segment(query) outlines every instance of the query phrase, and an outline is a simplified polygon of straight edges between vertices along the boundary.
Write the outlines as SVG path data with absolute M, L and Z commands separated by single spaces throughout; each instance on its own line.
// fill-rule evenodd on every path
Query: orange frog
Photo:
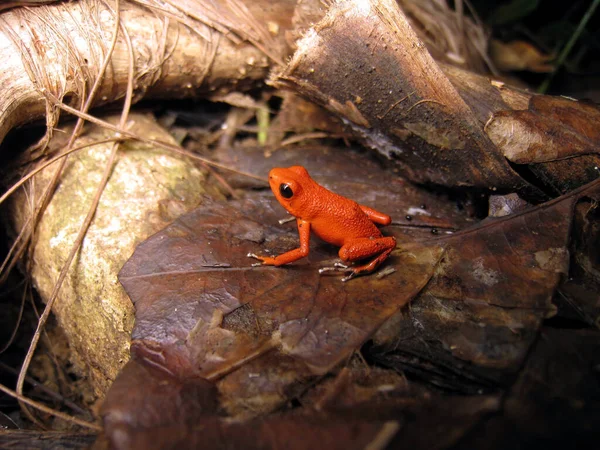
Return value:
M 260 260 L 262 264 L 278 266 L 292 262 L 308 255 L 311 230 L 324 241 L 340 247 L 339 256 L 343 262 L 353 262 L 375 257 L 366 264 L 350 267 L 342 264 L 320 269 L 320 273 L 332 270 L 341 270 L 349 274 L 341 280 L 346 281 L 356 276 L 373 272 L 390 254 L 396 245 L 395 237 L 384 237 L 375 224 L 387 225 L 391 223 L 391 217 L 332 192 L 316 183 L 303 166 L 293 166 L 288 168 L 273 168 L 269 174 L 269 184 L 276 198 L 285 209 L 296 218 L 300 242 L 300 247 L 277 256 L 258 256 L 251 253 L 247 255 Z

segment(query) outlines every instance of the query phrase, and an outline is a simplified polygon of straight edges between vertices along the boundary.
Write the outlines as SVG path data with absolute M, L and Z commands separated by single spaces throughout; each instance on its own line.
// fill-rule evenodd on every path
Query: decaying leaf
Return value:
M 598 197 L 595 198 L 585 198 L 577 204 L 575 209 L 573 229 L 573 239 L 571 251 L 571 271 L 569 279 L 561 286 L 555 298 L 559 311 L 559 316 L 583 322 L 600 330 L 600 253 L 597 246 L 600 242 L 600 211 L 598 207 Z
M 499 396 L 480 396 L 475 398 L 431 396 L 417 389 L 392 396 L 381 395 L 386 387 L 382 385 L 376 408 L 365 408 L 364 402 L 357 401 L 346 406 L 340 405 L 317 410 L 307 407 L 308 414 L 293 409 L 243 422 L 224 420 L 214 410 L 211 416 L 212 401 L 203 384 L 194 390 L 188 385 L 172 386 L 173 380 L 162 372 L 149 373 L 147 369 L 134 367 L 140 362 L 132 361 L 125 369 L 130 379 L 130 388 L 135 389 L 135 383 L 147 385 L 146 397 L 136 396 L 131 407 L 115 408 L 104 417 L 111 448 L 121 449 L 204 448 L 236 448 L 259 449 L 282 448 L 299 449 L 314 448 L 343 449 L 386 448 L 387 444 L 396 447 L 400 441 L 418 450 L 446 448 L 461 439 L 484 417 L 498 410 L 500 402 Z M 123 407 L 130 392 L 118 379 L 119 389 L 108 394 L 107 403 Z M 348 389 L 365 389 L 364 380 L 349 381 Z M 173 411 L 175 405 L 181 405 L 181 411 Z M 172 413 L 175 420 L 167 421 Z M 437 424 L 432 430 L 431 423 Z
M 453 389 L 471 387 L 474 391 L 500 385 L 509 381 L 520 367 L 543 319 L 555 315 L 556 308 L 551 301 L 560 278 L 568 273 L 569 261 L 569 243 L 573 209 L 579 200 L 588 196 L 596 198 L 600 195 L 600 180 L 573 193 L 534 208 L 498 219 L 489 219 L 474 227 L 437 241 L 444 245 L 445 251 L 433 277 L 414 303 L 408 316 L 399 314 L 375 336 L 377 358 L 382 363 L 432 379 L 445 388 Z M 448 359 L 450 354 L 475 365 L 456 365 Z
M 468 449 L 497 450 L 517 447 L 527 442 L 536 444 L 542 442 L 548 443 L 551 448 L 578 448 L 594 446 L 597 441 L 597 431 L 600 424 L 600 415 L 597 406 L 600 390 L 597 380 L 600 361 L 600 343 L 597 330 L 563 330 L 544 327 L 531 350 L 529 359 L 514 384 L 507 392 L 504 399 L 504 412 L 500 415 L 492 415 L 488 421 L 483 421 L 469 433 L 455 449 Z
M 235 442 L 239 432 L 261 442 L 265 435 L 252 424 L 257 415 L 279 437 L 281 422 L 271 412 L 296 398 L 310 402 L 298 412 L 298 431 L 315 409 L 335 410 L 340 393 L 351 405 L 360 402 L 354 380 L 356 369 L 344 376 L 344 368 L 325 392 L 304 398 L 310 386 L 349 363 L 353 353 L 372 337 L 373 343 L 362 350 L 365 356 L 393 369 L 410 373 L 448 390 L 466 393 L 496 392 L 512 380 L 535 339 L 542 320 L 556 312 L 550 301 L 562 276 L 568 272 L 570 226 L 573 208 L 581 198 L 599 198 L 599 182 L 541 206 L 529 207 L 500 218 L 491 218 L 465 230 L 465 219 L 453 218 L 454 227 L 464 230 L 433 239 L 417 233 L 404 234 L 402 217 L 411 206 L 423 202 L 421 212 L 437 214 L 433 197 L 390 182 L 389 175 L 370 162 L 357 163 L 361 155 L 307 150 L 274 153 L 271 160 L 253 159 L 250 152 L 242 163 L 263 174 L 271 165 L 291 165 L 300 155 L 317 181 L 360 202 L 392 213 L 395 223 L 382 231 L 395 235 L 400 244 L 383 266 L 394 270 L 382 277 L 368 276 L 342 283 L 338 276 L 319 276 L 317 268 L 333 263 L 337 250 L 314 239 L 308 259 L 283 267 L 253 267 L 246 253 L 284 252 L 298 245 L 296 227 L 276 223 L 283 211 L 269 192 L 250 192 L 244 199 L 226 203 L 205 201 L 202 208 L 184 216 L 140 245 L 119 276 L 137 309 L 132 349 L 136 361 L 157 368 L 167 386 L 174 382 L 175 402 L 197 380 L 208 379 L 219 393 L 219 410 L 231 416 L 251 420 L 239 428 L 225 426 L 208 407 L 195 406 L 202 427 L 227 427 L 228 442 Z M 178 433 L 197 440 L 198 425 L 186 425 L 166 408 L 151 406 L 135 408 L 115 400 L 111 392 L 104 407 L 105 417 L 110 418 L 109 437 L 116 439 L 124 421 L 129 423 L 127 440 L 170 439 Z M 147 408 L 166 411 L 165 416 L 145 422 L 135 417 Z M 495 395 L 480 405 L 481 411 L 499 408 Z M 397 417 L 398 405 L 394 399 L 381 417 Z M 336 419 L 330 417 L 322 439 L 336 431 Z M 143 376 L 124 384 L 143 390 Z M 363 430 L 367 440 L 375 439 L 378 432 L 371 428 Z M 391 380 L 392 390 L 402 389 L 403 383 Z M 460 430 L 461 435 L 473 425 L 467 421 Z M 158 392 L 157 405 L 169 400 Z M 338 173 L 319 176 L 337 167 Z
M 417 371 L 422 370 L 429 364 L 433 376 L 438 370 L 442 375 L 450 354 L 477 365 L 470 368 L 464 367 L 455 375 L 476 381 L 479 376 L 481 387 L 495 385 L 482 373 L 481 368 L 494 368 L 497 376 L 503 370 L 515 373 L 536 334 L 540 321 L 553 311 L 550 301 L 559 278 L 568 263 L 568 253 L 565 246 L 568 235 L 564 228 L 559 235 L 551 235 L 548 242 L 537 244 L 536 239 L 530 240 L 533 247 L 523 251 L 519 250 L 520 240 L 528 241 L 528 236 L 541 232 L 528 226 L 518 227 L 513 221 L 507 230 L 498 225 L 466 236 L 461 235 L 446 241 L 445 253 L 434 277 L 410 310 L 409 317 L 403 317 L 396 323 L 391 336 L 384 333 L 377 337 L 376 343 L 388 343 L 383 350 L 386 359 L 396 353 L 417 353 L 425 362 L 413 365 Z M 535 255 L 543 255 L 538 262 Z M 453 384 L 447 379 L 448 387 Z
M 532 96 L 529 109 L 514 111 L 501 111 L 494 115 L 486 127 L 487 132 L 490 138 L 509 160 L 521 164 L 545 162 L 563 159 L 585 154 L 600 153 L 600 134 L 596 125 L 600 120 L 600 109 L 594 105 L 565 98 L 545 96 Z
M 238 202 L 212 204 L 182 218 L 140 246 L 133 259 L 122 270 L 120 277 L 135 302 L 137 318 L 133 338 L 134 353 L 152 361 L 178 377 L 203 376 L 217 378 L 238 369 L 221 381 L 219 386 L 222 396 L 233 400 L 225 407 L 232 412 L 260 411 L 278 406 L 287 401 L 294 385 L 302 387 L 312 376 L 326 372 L 339 362 L 347 359 L 380 324 L 420 290 L 431 274 L 438 255 L 437 249 L 424 249 L 413 254 L 399 254 L 394 260 L 405 268 L 382 279 L 365 277 L 366 283 L 341 283 L 338 277 L 320 277 L 317 272 L 318 264 L 330 264 L 337 254 L 333 246 L 315 245 L 308 260 L 282 269 L 252 267 L 247 252 L 283 251 L 296 246 L 298 238 L 293 225 L 281 226 L 276 223 L 284 212 L 269 193 L 260 192 Z M 261 151 L 248 152 L 239 165 L 242 170 L 265 174 L 272 165 L 289 166 L 303 158 L 307 167 L 323 184 L 348 196 L 390 213 L 414 235 L 428 236 L 431 226 L 449 229 L 465 227 L 469 222 L 452 207 L 434 195 L 418 191 L 358 154 L 316 148 L 274 153 L 270 160 L 264 160 Z M 283 349 L 283 355 L 275 357 L 274 346 Z M 268 400 L 265 392 L 273 392 Z
M 389 317 L 419 292 L 429 279 L 441 252 L 435 248 L 418 249 L 410 254 L 400 253 L 390 260 L 390 265 L 398 265 L 403 268 L 382 279 L 367 277 L 359 283 L 341 283 L 339 277 L 320 276 L 316 268 L 329 264 L 336 254 L 323 245 L 312 252 L 307 261 L 281 269 L 253 266 L 246 254 L 266 252 L 280 253 L 296 245 L 293 226 L 284 231 L 277 223 L 279 209 L 271 194 L 229 203 L 214 203 L 183 217 L 141 245 L 120 274 L 120 279 L 136 305 L 136 319 L 132 347 L 137 354 L 164 366 L 166 370 L 181 376 L 218 377 L 274 347 L 306 364 L 316 374 L 324 374 L 350 355 Z M 222 319 L 243 306 L 242 317 L 232 322 L 231 330 L 223 326 Z M 156 354 L 157 345 L 160 349 L 160 360 Z
M 490 56 L 498 69 L 502 71 L 512 71 L 525 70 L 534 72 L 545 73 L 551 72 L 555 67 L 550 63 L 555 57 L 555 55 L 544 54 L 537 48 L 530 43 L 525 41 L 514 41 L 506 43 L 495 39 L 490 40 Z
M 366 144 L 376 149 L 416 182 L 507 193 L 490 201 L 490 217 L 479 223 L 450 199 L 417 189 L 357 152 L 305 148 L 287 152 L 234 148 L 233 136 L 253 112 L 232 113 L 214 156 L 248 172 L 265 176 L 270 167 L 302 164 L 326 187 L 394 216 L 394 223 L 382 231 L 397 238 L 398 247 L 377 273 L 343 283 L 338 276 L 320 276 L 317 269 L 335 262 L 338 249 L 313 239 L 309 258 L 284 267 L 254 267 L 246 254 L 280 253 L 298 246 L 296 227 L 277 223 L 284 212 L 268 192 L 255 183 L 240 201 L 203 200 L 203 207 L 178 219 L 140 245 L 119 275 L 136 308 L 131 359 L 112 386 L 103 408 L 104 433 L 112 448 L 194 448 L 201 447 L 373 449 L 404 446 L 416 449 L 472 448 L 488 428 L 503 438 L 485 443 L 492 448 L 513 444 L 512 437 L 545 433 L 530 417 L 543 417 L 543 424 L 557 430 L 564 423 L 542 409 L 545 405 L 570 414 L 565 426 L 590 437 L 600 422 L 590 398 L 597 400 L 597 336 L 588 329 L 569 334 L 547 328 L 543 319 L 575 317 L 591 326 L 600 324 L 598 255 L 600 180 L 552 201 L 535 207 L 518 196 L 537 202 L 598 177 L 598 107 L 581 102 L 531 95 L 434 61 L 394 1 L 283 2 L 266 9 L 256 2 L 138 1 L 122 4 L 121 31 L 133 37 L 138 95 L 180 97 L 203 91 L 230 104 L 268 114 L 269 92 L 259 100 L 227 89 L 249 87 L 262 78 L 271 65 L 282 64 L 301 28 L 304 36 L 287 68 L 273 78 L 273 85 L 293 89 L 331 111 Z M 201 189 L 181 190 L 182 179 L 195 186 L 204 177 L 195 168 L 162 156 L 143 161 L 162 170 L 137 201 L 153 203 L 148 214 L 118 212 L 139 228 L 125 235 L 102 204 L 76 262 L 94 276 L 70 272 L 56 313 L 97 384 L 100 395 L 127 357 L 132 306 L 121 293 L 116 304 L 104 301 L 105 289 L 118 288 L 113 274 L 142 228 L 147 232 L 198 201 Z M 74 18 L 102 38 L 117 24 L 109 4 L 95 1 L 59 4 L 46 17 L 26 9 L 6 13 L 1 29 L 12 37 L 0 49 L 14 56 L 3 76 L 11 107 L 32 106 L 30 112 L 0 118 L 0 138 L 11 128 L 55 107 L 57 98 L 74 103 L 87 91 L 105 47 L 58 30 Z M 35 280 L 43 297 L 63 258 L 63 243 L 72 239 L 71 221 L 40 225 L 37 246 L 32 248 Z M 283 106 L 294 105 L 297 114 L 281 114 L 261 142 L 278 143 L 286 131 L 342 130 L 321 111 L 290 97 Z M 93 177 L 94 170 L 77 171 L 96 163 L 74 155 L 54 200 L 69 200 L 61 211 L 79 210 L 79 179 Z M 108 103 L 124 89 L 123 38 L 97 98 Z M 437 54 L 458 64 L 465 63 L 458 46 L 440 47 Z M 108 257 L 86 267 L 90 246 Z M 139 149 L 130 146 L 113 173 Z M 468 38 L 470 26 L 459 18 L 455 24 Z M 413 9 L 412 22 L 421 20 L 425 10 Z M 543 58 L 535 56 L 532 67 L 544 70 Z M 138 184 L 117 190 L 135 196 Z M 155 193 L 166 189 L 169 199 L 156 201 Z M 159 178 L 178 167 L 176 179 Z M 16 221 L 25 222 L 26 201 Z M 88 152 L 97 163 L 104 155 Z M 259 120 L 260 134 L 268 128 Z

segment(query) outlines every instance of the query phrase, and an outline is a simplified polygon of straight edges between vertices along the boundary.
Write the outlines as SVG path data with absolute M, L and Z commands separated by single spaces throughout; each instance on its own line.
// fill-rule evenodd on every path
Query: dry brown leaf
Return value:
M 490 42 L 490 55 L 497 68 L 502 71 L 517 71 L 524 70 L 541 73 L 548 73 L 554 71 L 554 66 L 550 63 L 556 56 L 551 54 L 545 54 L 530 43 L 525 41 L 513 41 L 505 43 L 498 40 L 492 39 Z

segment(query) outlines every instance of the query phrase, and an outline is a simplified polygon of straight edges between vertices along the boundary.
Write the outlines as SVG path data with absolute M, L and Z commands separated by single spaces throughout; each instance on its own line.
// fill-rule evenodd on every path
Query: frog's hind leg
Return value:
M 395 247 L 392 247 L 379 254 L 378 256 L 367 263 L 359 266 L 347 267 L 350 272 L 346 277 L 342 278 L 342 281 L 347 281 L 351 279 L 356 276 L 367 274 L 369 274 L 376 270 L 382 262 L 386 260 L 391 253 Z
M 339 251 L 339 255 L 343 262 L 353 262 L 363 260 L 373 256 L 376 256 L 367 263 L 353 267 L 338 263 L 333 266 L 320 269 L 319 273 L 331 271 L 341 271 L 349 274 L 341 280 L 347 281 L 357 276 L 371 273 L 378 268 L 381 263 L 387 259 L 396 246 L 396 240 L 392 237 L 380 237 L 378 238 L 363 238 L 357 239 L 343 246 Z

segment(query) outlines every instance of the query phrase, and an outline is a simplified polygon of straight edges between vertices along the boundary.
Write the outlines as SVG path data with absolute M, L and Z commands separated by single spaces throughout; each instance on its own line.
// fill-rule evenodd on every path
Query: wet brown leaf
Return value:
M 109 439 L 104 445 L 115 449 L 192 448 L 240 448 L 257 449 L 280 448 L 318 448 L 345 449 L 384 448 L 386 444 L 409 443 L 416 449 L 441 449 L 453 444 L 490 413 L 498 411 L 500 404 L 500 396 L 481 396 L 470 398 L 460 396 L 448 397 L 433 395 L 413 384 L 410 389 L 399 374 L 381 369 L 357 368 L 355 364 L 343 369 L 335 379 L 321 383 L 326 392 L 316 389 L 305 395 L 297 395 L 304 407 L 294 409 L 290 408 L 278 414 L 267 415 L 244 422 L 223 420 L 214 409 L 214 396 L 209 383 L 196 380 L 188 383 L 175 380 L 164 372 L 144 367 L 134 360 L 127 365 L 105 402 L 105 430 Z M 315 400 L 320 406 L 311 407 L 311 400 Z M 130 401 L 131 391 L 136 391 Z M 432 430 L 431 422 L 437 424 Z
M 399 252 L 386 263 L 397 270 L 381 280 L 373 276 L 343 284 L 337 276 L 318 276 L 317 267 L 330 264 L 337 254 L 336 248 L 314 240 L 308 260 L 283 268 L 252 267 L 246 253 L 281 252 L 297 245 L 298 237 L 294 225 L 281 226 L 277 222 L 284 212 L 269 192 L 255 192 L 243 200 L 227 203 L 204 203 L 203 208 L 185 216 L 139 246 L 129 263 L 121 270 L 120 279 L 136 305 L 136 324 L 133 334 L 132 352 L 138 359 L 158 368 L 165 380 L 147 387 L 142 370 L 123 372 L 128 381 L 119 381 L 105 404 L 107 432 L 114 444 L 124 430 L 128 440 L 149 439 L 144 432 L 167 423 L 179 423 L 183 419 L 168 406 L 162 406 L 169 396 L 174 404 L 186 403 L 181 396 L 191 388 L 182 388 L 178 383 L 192 385 L 199 377 L 216 378 L 221 410 L 234 417 L 246 418 L 268 413 L 300 395 L 316 378 L 348 358 L 384 321 L 418 293 L 432 275 L 440 249 L 422 248 L 410 254 Z M 263 162 L 262 153 L 249 151 L 245 162 L 254 161 L 254 172 L 265 174 L 272 165 L 291 165 L 293 158 L 306 160 L 308 169 L 328 187 L 402 218 L 410 211 L 414 218 L 398 222 L 417 227 L 408 229 L 415 235 L 429 235 L 428 222 L 454 229 L 469 223 L 455 211 L 453 206 L 431 194 L 420 192 L 356 154 L 303 149 L 291 152 L 277 152 L 268 163 Z M 131 387 L 145 402 L 127 401 L 125 393 Z M 367 440 L 382 426 L 368 427 Z M 400 237 L 400 228 L 388 227 L 388 231 Z M 167 384 L 166 394 L 152 386 Z M 135 416 L 153 417 L 154 424 Z M 326 433 L 336 430 L 333 422 Z
M 414 373 L 450 390 L 478 391 L 507 383 L 520 367 L 543 319 L 555 315 L 556 308 L 551 301 L 561 277 L 569 272 L 569 240 L 574 206 L 580 199 L 588 196 L 597 199 L 600 195 L 600 180 L 572 193 L 542 205 L 498 219 L 488 219 L 475 227 L 437 241 L 445 250 L 434 275 L 417 300 L 412 303 L 409 315 L 398 313 L 374 338 L 379 348 L 375 348 L 376 359 L 387 365 Z M 456 358 L 472 365 L 457 363 Z
M 225 422 L 216 417 L 205 420 L 196 424 L 174 423 L 167 426 L 133 430 L 127 435 L 127 441 L 112 443 L 113 448 L 133 450 L 160 449 L 196 449 L 200 448 L 215 449 L 274 449 L 283 448 L 293 450 L 302 450 L 308 448 L 327 448 L 332 450 L 363 449 L 371 442 L 377 439 L 378 435 L 385 429 L 386 422 L 373 422 L 354 420 L 346 420 L 317 417 L 275 417 L 268 420 L 258 420 L 248 423 Z
M 214 415 L 217 409 L 216 389 L 213 384 L 203 380 L 183 381 L 173 378 L 163 371 L 151 366 L 142 364 L 132 359 L 125 366 L 113 384 L 105 401 L 109 408 L 105 406 L 102 414 L 105 427 L 110 435 L 120 430 L 132 430 L 138 428 L 149 428 L 169 424 L 173 422 L 190 423 L 196 423 L 200 418 Z
M 561 286 L 554 299 L 559 309 L 558 314 L 562 317 L 583 322 L 600 330 L 600 253 L 598 249 L 600 242 L 600 209 L 597 197 L 584 199 L 576 205 L 574 217 L 573 232 L 573 238 L 571 247 L 572 263 L 569 279 Z
M 284 353 L 303 361 L 316 375 L 327 372 L 357 349 L 383 322 L 418 293 L 430 278 L 441 252 L 436 247 L 418 249 L 410 254 L 399 253 L 391 258 L 389 265 L 403 268 L 382 279 L 372 276 L 353 283 L 342 283 L 338 276 L 320 276 L 317 270 L 319 266 L 330 265 L 335 254 L 330 247 L 313 249 L 308 261 L 282 268 L 253 267 L 247 253 L 280 253 L 297 245 L 296 231 L 289 225 L 285 231 L 277 222 L 276 201 L 269 195 L 258 195 L 238 202 L 209 204 L 183 217 L 139 246 L 120 274 L 120 279 L 136 305 L 136 325 L 133 332 L 132 350 L 178 376 L 217 377 L 276 346 Z M 245 305 L 240 317 L 228 329 L 222 319 Z
M 523 448 L 529 444 L 536 446 L 543 442 L 547 448 L 561 449 L 568 448 L 596 448 L 600 421 L 598 403 L 600 392 L 598 377 L 600 370 L 600 341 L 597 330 L 564 330 L 543 328 L 517 381 L 505 395 L 503 414 L 491 415 L 480 423 L 465 439 L 453 448 L 462 449 L 491 449 Z
M 531 98 L 528 110 L 502 111 L 496 113 L 486 128 L 489 136 L 502 152 L 506 158 L 515 163 L 522 164 L 548 162 L 580 155 L 600 153 L 600 134 L 596 125 L 600 119 L 600 109 L 594 105 L 565 98 L 539 95 Z
M 509 384 L 523 363 L 543 319 L 555 311 L 550 301 L 562 275 L 568 270 L 570 227 L 573 208 L 583 198 L 599 198 L 599 182 L 541 206 L 526 208 L 500 218 L 491 218 L 471 228 L 433 240 L 428 228 L 404 228 L 412 224 L 443 223 L 450 229 L 464 228 L 469 221 L 455 212 L 451 203 L 412 188 L 358 154 L 306 149 L 276 153 L 266 161 L 249 150 L 235 152 L 243 169 L 265 174 L 271 166 L 286 166 L 302 161 L 319 183 L 393 215 L 394 223 L 382 231 L 396 236 L 400 245 L 382 267 L 396 270 L 382 278 L 372 275 L 342 283 L 338 276 L 319 276 L 317 269 L 334 261 L 338 250 L 313 238 L 309 258 L 284 267 L 252 267 L 246 253 L 284 252 L 299 244 L 294 224 L 278 225 L 283 210 L 268 191 L 251 192 L 244 199 L 227 203 L 205 202 L 203 207 L 183 217 L 140 245 L 119 276 L 137 308 L 132 350 L 136 360 L 160 369 L 145 376 L 139 368 L 134 381 L 121 381 L 104 406 L 110 441 L 134 448 L 191 442 L 211 442 L 217 447 L 236 442 L 251 442 L 258 448 L 276 447 L 282 438 L 299 439 L 310 428 L 314 431 L 308 441 L 323 443 L 338 435 L 340 440 L 326 445 L 355 448 L 384 439 L 416 443 L 430 420 L 413 422 L 405 429 L 404 417 L 428 417 L 440 407 L 428 404 L 429 395 L 406 397 L 406 383 L 383 372 L 359 381 L 356 368 L 348 362 L 357 349 L 372 337 L 374 344 L 361 347 L 366 358 L 398 371 L 410 373 L 447 390 L 468 393 L 494 392 L 493 396 L 458 401 L 457 406 L 470 411 L 460 426 L 444 421 L 436 448 L 445 448 L 466 434 L 486 413 L 499 408 L 497 391 Z M 168 405 L 169 399 L 175 404 L 190 404 L 193 420 L 187 420 Z M 301 402 L 302 408 L 285 408 L 281 417 L 272 412 L 292 401 Z M 242 424 L 227 424 L 217 414 L 247 420 Z M 132 402 L 118 401 L 130 389 L 137 392 Z M 145 378 L 166 389 L 147 388 Z M 419 212 L 412 221 L 404 218 L 409 210 Z M 343 434 L 338 427 L 344 424 L 355 431 Z M 212 396 L 213 387 L 218 391 L 218 407 Z M 345 368 L 332 380 L 331 376 L 342 364 Z M 396 392 L 391 398 L 382 397 L 385 392 Z
M 284 354 L 295 358 L 317 375 L 325 373 L 352 354 L 383 322 L 414 297 L 428 281 L 442 250 L 437 246 L 417 248 L 410 253 L 399 251 L 389 259 L 387 266 L 397 270 L 382 279 L 372 276 L 350 283 L 342 283 L 338 276 L 320 276 L 317 268 L 333 264 L 338 249 L 314 240 L 308 259 L 285 267 L 253 267 L 247 253 L 280 253 L 299 245 L 294 224 L 278 225 L 283 211 L 270 192 L 254 192 L 241 201 L 225 203 L 206 202 L 202 208 L 180 218 L 170 226 L 141 244 L 120 273 L 120 279 L 136 306 L 136 323 L 133 333 L 132 352 L 161 366 L 170 373 L 182 377 L 199 376 L 215 379 L 243 365 L 276 347 Z M 240 168 L 265 175 L 273 165 L 291 165 L 301 158 L 311 172 L 322 184 L 362 203 L 389 213 L 422 234 L 427 224 L 456 228 L 469 223 L 435 195 L 415 191 L 401 180 L 360 155 L 319 149 L 304 149 L 290 152 L 278 152 L 266 161 L 259 152 L 249 150 Z M 392 226 L 383 231 L 395 234 L 399 241 L 406 240 L 399 229 Z M 404 217 L 413 210 L 411 221 Z M 329 176 L 321 176 L 326 168 Z
M 498 409 L 499 399 L 494 397 L 481 396 L 477 398 L 430 398 L 420 404 L 414 403 L 407 405 L 400 402 L 388 401 L 380 418 L 363 419 L 351 416 L 351 412 L 333 414 L 329 413 L 295 414 L 293 412 L 250 421 L 245 423 L 223 421 L 216 417 L 206 419 L 195 424 L 181 422 L 147 429 L 131 429 L 126 441 L 118 442 L 113 448 L 142 449 L 164 448 L 183 449 L 208 448 L 213 449 L 277 449 L 281 448 L 302 450 L 306 448 L 340 450 L 397 448 L 402 443 L 409 443 L 411 448 L 418 450 L 431 450 L 447 448 L 465 435 L 481 418 Z M 396 420 L 384 418 L 395 415 Z M 438 424 L 432 428 L 431 422 Z

